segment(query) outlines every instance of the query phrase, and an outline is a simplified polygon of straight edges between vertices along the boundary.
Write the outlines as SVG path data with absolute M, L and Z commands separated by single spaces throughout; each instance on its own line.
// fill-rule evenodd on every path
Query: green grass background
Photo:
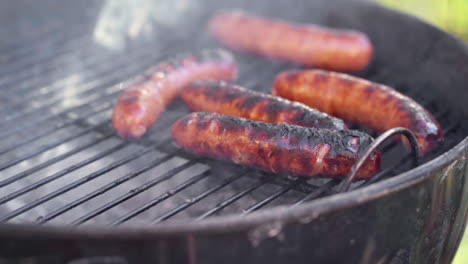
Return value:
M 413 14 L 430 22 L 448 30 L 465 38 L 468 39 L 468 0 L 376 0 L 379 2 L 387 6 Z
M 385 5 L 417 16 L 421 18 L 460 36 L 466 40 L 468 40 L 468 0 L 376 0 Z M 468 264 L 468 232 L 465 231 L 464 237 L 459 248 L 452 264 Z

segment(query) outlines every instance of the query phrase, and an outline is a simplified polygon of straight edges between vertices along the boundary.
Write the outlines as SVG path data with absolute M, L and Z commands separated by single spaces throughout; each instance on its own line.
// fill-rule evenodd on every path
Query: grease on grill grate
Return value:
M 139 43 L 118 56 L 93 43 L 90 37 L 77 29 L 70 34 L 47 37 L 48 52 L 39 52 L 43 46 L 25 46 L 3 49 L 2 59 L 12 63 L 0 70 L 0 83 L 2 87 L 0 116 L 0 221 L 69 224 L 75 225 L 89 223 L 116 225 L 127 223 L 155 223 L 172 219 L 190 218 L 196 221 L 215 215 L 230 214 L 247 214 L 260 209 L 277 205 L 296 205 L 334 193 L 340 180 L 290 178 L 247 169 L 227 163 L 192 156 L 177 149 L 170 140 L 169 125 L 188 110 L 179 102 L 173 103 L 144 140 L 126 142 L 116 136 L 109 122 L 113 103 L 119 91 L 125 87 L 122 82 L 141 73 L 148 66 L 169 55 L 214 44 L 202 38 L 191 44 L 191 49 L 182 42 L 160 44 L 157 39 Z M 447 139 L 446 145 L 426 160 L 432 158 L 456 144 L 462 137 L 457 119 L 449 111 L 438 106 L 434 98 L 423 98 L 416 90 L 405 86 L 404 80 L 388 80 L 384 71 L 374 70 L 365 77 L 375 81 L 388 83 L 421 102 L 437 117 L 444 129 Z M 289 69 L 292 65 L 236 54 L 240 68 L 240 84 L 256 90 L 269 91 L 274 75 L 281 70 Z M 410 169 L 411 159 L 404 148 L 393 141 L 383 145 L 384 166 L 382 171 L 371 180 L 353 183 L 352 188 L 359 188 Z M 352 124 L 352 128 L 373 132 Z M 31 40 L 40 41 L 44 36 L 40 35 Z

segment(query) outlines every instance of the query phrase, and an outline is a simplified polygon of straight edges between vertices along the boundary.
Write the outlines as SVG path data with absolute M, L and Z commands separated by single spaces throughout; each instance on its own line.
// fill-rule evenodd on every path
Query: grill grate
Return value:
M 189 47 L 184 41 L 162 41 L 158 33 L 154 38 L 130 44 L 124 52 L 109 50 L 95 43 L 84 24 L 59 34 L 51 34 L 50 25 L 34 34 L 26 32 L 24 38 L 35 45 L 0 44 L 0 60 L 3 65 L 0 69 L 0 128 L 0 221 L 76 225 L 88 223 L 115 225 L 140 222 L 150 224 L 177 218 L 188 218 L 198 221 L 210 216 L 224 214 L 247 214 L 260 209 L 281 204 L 293 206 L 334 193 L 340 181 L 325 179 L 307 179 L 277 176 L 236 166 L 231 164 L 193 156 L 178 149 L 171 142 L 168 126 L 188 110 L 179 102 L 172 104 L 146 138 L 138 141 L 124 141 L 116 136 L 109 121 L 113 103 L 118 92 L 131 82 L 121 83 L 136 76 L 149 66 L 168 55 L 214 45 L 206 36 L 194 37 Z M 236 53 L 240 67 L 240 84 L 253 89 L 268 92 L 275 73 L 295 66 Z M 424 97 L 418 89 L 407 87 L 404 80 L 392 80 L 391 84 L 422 103 L 435 115 L 442 125 L 447 138 L 445 146 L 426 160 L 434 157 L 458 143 L 466 134 L 453 112 L 440 106 L 434 98 Z M 352 188 L 358 188 L 403 172 L 411 168 L 411 158 L 404 148 L 394 142 L 388 142 L 382 147 L 385 168 L 371 180 L 353 183 Z M 388 82 L 385 72 L 370 71 L 362 74 L 372 81 Z M 350 124 L 351 128 L 364 130 L 375 135 L 372 131 Z

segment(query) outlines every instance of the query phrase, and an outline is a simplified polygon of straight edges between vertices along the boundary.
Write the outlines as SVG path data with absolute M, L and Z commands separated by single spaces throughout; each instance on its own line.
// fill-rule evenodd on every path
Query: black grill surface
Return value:
M 12 36 L 0 40 L 0 222 L 31 222 L 39 224 L 88 224 L 117 225 L 131 223 L 152 224 L 173 219 L 188 219 L 195 221 L 221 214 L 248 214 L 254 211 L 278 205 L 295 205 L 335 193 L 340 180 L 295 178 L 284 175 L 272 175 L 223 162 L 196 157 L 177 148 L 171 141 L 169 128 L 173 121 L 189 112 L 180 101 L 174 102 L 147 136 L 140 140 L 124 141 L 116 135 L 110 123 L 113 104 L 118 93 L 147 68 L 172 55 L 218 46 L 203 30 L 204 17 L 200 15 L 184 16 L 184 8 L 201 8 L 187 6 L 192 1 L 173 1 L 186 5 L 168 4 L 172 1 L 156 1 L 160 6 L 159 16 L 151 13 L 129 17 L 118 12 L 130 7 L 111 5 L 113 1 L 103 2 L 77 1 L 65 4 L 59 1 L 45 1 L 40 7 L 33 1 L 19 1 L 0 11 L 2 36 Z M 355 74 L 391 85 L 414 98 L 428 108 L 437 118 L 443 127 L 447 138 L 445 145 L 423 161 L 431 159 L 457 144 L 466 134 L 455 111 L 438 101 L 436 93 L 427 93 L 423 87 L 411 87 L 403 80 L 389 79 L 384 65 L 373 65 L 370 69 Z M 278 72 L 298 66 L 239 53 L 235 53 L 240 69 L 239 84 L 256 90 L 269 91 L 274 77 Z M 352 188 L 358 188 L 403 172 L 411 168 L 411 157 L 407 150 L 395 142 L 388 141 L 381 149 L 384 153 L 384 170 L 371 180 L 353 183 Z M 183 20 L 158 19 L 166 8 L 171 15 L 178 11 Z M 135 1 L 142 8 L 151 1 Z M 350 124 L 354 128 L 376 134 L 364 128 Z

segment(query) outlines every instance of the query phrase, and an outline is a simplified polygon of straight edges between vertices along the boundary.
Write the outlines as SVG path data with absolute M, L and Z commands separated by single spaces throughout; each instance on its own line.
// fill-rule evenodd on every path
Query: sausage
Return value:
M 278 74 L 274 81 L 273 93 L 288 99 L 298 101 L 324 112 L 351 122 L 362 124 L 380 132 L 396 127 L 406 127 L 415 134 L 422 153 L 426 154 L 440 144 L 444 137 L 443 132 L 438 122 L 427 110 L 410 98 L 385 85 L 375 83 L 356 77 L 344 74 L 319 70 L 293 70 Z
M 243 87 L 231 84 L 221 81 L 197 81 L 186 86 L 180 96 L 185 103 L 194 111 L 212 112 L 241 117 L 248 119 L 270 123 L 284 123 L 308 127 L 326 128 L 339 130 L 347 128 L 343 121 L 311 108 L 301 103 L 293 102 L 279 97 L 266 94 L 247 89 Z
M 209 113 L 196 112 L 185 116 L 176 121 L 172 127 L 172 137 L 179 146 L 193 153 L 214 158 L 231 161 L 235 163 L 257 168 L 274 173 L 287 173 L 299 176 L 322 176 L 336 178 L 342 178 L 349 172 L 352 166 L 373 140 L 369 135 L 361 132 L 349 130 L 337 130 L 310 128 L 285 124 L 274 124 L 250 120 L 232 116 Z M 359 170 L 356 179 L 368 179 L 380 169 L 381 161 L 381 152 L 375 151 Z
M 122 137 L 132 137 L 139 138 L 154 124 L 167 105 L 171 102 L 181 88 L 192 81 L 205 79 L 226 80 L 232 80 L 236 78 L 237 72 L 237 67 L 232 55 L 229 52 L 219 49 L 213 50 L 205 50 L 198 53 L 186 56 L 179 56 L 161 63 L 147 70 L 142 80 L 122 91 L 119 96 L 115 105 L 112 120 L 113 126 Z
M 310 66 L 339 71 L 356 71 L 364 68 L 370 63 L 373 53 L 373 46 L 370 40 L 364 33 L 348 30 L 339 30 L 308 24 L 294 24 L 278 20 L 272 20 L 255 16 L 239 11 L 227 11 L 215 15 L 210 22 L 209 27 L 210 32 L 222 43 L 227 47 L 237 50 L 249 51 L 264 56 L 278 58 Z

